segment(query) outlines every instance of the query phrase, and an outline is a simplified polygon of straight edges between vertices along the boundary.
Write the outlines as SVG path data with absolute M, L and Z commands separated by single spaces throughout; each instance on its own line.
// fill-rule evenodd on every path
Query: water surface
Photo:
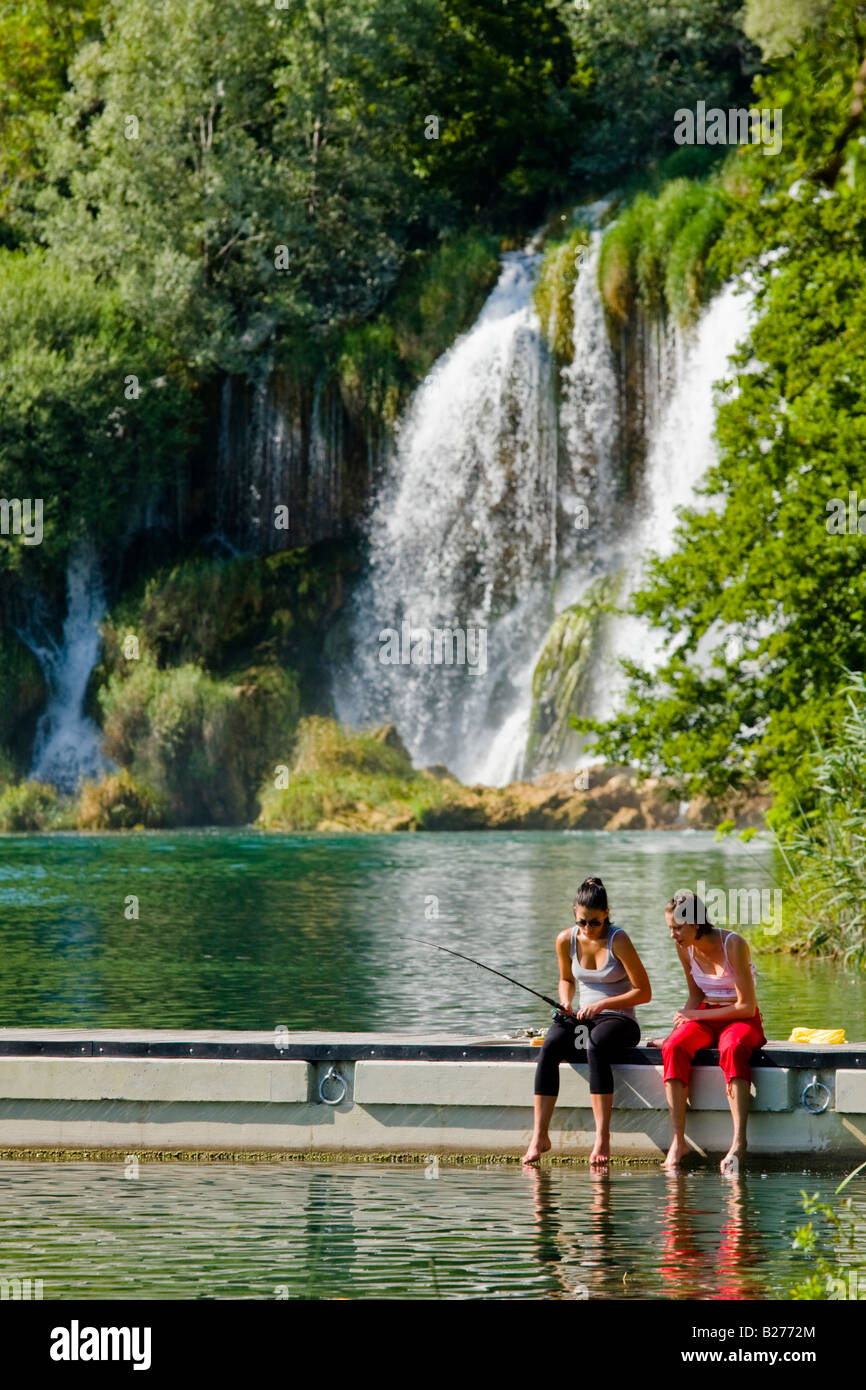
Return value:
M 4 1199 L 0 1211 L 0 1277 L 42 1278 L 44 1299 L 255 1299 L 296 1298 L 505 1299 L 780 1299 L 808 1272 L 808 1263 L 791 1249 L 793 1230 L 807 1219 L 798 1204 L 801 1187 L 829 1198 L 839 1179 L 811 1173 L 756 1172 L 735 1182 L 706 1171 L 672 1178 L 650 1168 L 614 1168 L 606 1178 L 566 1167 L 527 1173 L 516 1167 L 441 1168 L 387 1164 L 140 1165 L 137 1178 L 125 1178 L 128 1164 L 3 1164 Z M 847 1263 L 866 1258 L 866 1226 L 857 1244 L 843 1259 Z M 851 1186 L 860 1216 L 866 1215 L 866 1183 Z
M 615 920 L 630 932 L 649 970 L 655 998 L 638 1013 L 645 1037 L 665 1028 L 685 996 L 685 981 L 664 923 L 663 904 L 675 890 L 704 882 L 728 890 L 777 887 L 782 876 L 773 848 L 762 842 L 716 841 L 713 833 L 493 832 L 361 836 L 277 835 L 241 830 L 112 835 L 0 836 L 0 1025 L 16 1025 L 322 1029 L 491 1032 L 548 1024 L 548 1007 L 492 976 L 419 944 L 420 935 L 477 957 L 546 993 L 556 994 L 555 935 L 570 922 L 575 887 L 587 873 L 599 873 L 607 883 Z M 866 979 L 828 962 L 808 962 L 766 953 L 758 957 L 758 991 L 769 1037 L 786 1037 L 793 1025 L 844 1026 L 850 1038 L 866 1039 Z

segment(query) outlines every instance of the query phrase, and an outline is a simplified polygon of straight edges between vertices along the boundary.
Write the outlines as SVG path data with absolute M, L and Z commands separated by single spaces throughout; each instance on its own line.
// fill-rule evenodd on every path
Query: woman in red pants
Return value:
M 686 1006 L 675 1014 L 673 1031 L 662 1043 L 665 1087 L 673 1131 L 673 1139 L 663 1166 L 673 1171 L 689 1151 L 684 1136 L 688 1084 L 693 1056 L 701 1048 L 718 1047 L 733 1123 L 733 1141 L 720 1166 L 723 1173 L 734 1173 L 745 1152 L 751 1078 L 750 1061 L 752 1052 L 766 1041 L 755 993 L 755 970 L 746 941 L 736 933 L 717 928 L 707 919 L 704 904 L 694 893 L 678 893 L 666 905 L 665 916 L 689 985 Z

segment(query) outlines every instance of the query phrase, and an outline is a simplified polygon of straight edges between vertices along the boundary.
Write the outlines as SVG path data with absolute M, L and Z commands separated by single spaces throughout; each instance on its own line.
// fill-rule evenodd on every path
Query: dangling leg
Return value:
M 747 1149 L 747 1128 L 750 1102 L 751 1074 L 750 1063 L 752 1052 L 765 1041 L 762 1028 L 753 1020 L 737 1020 L 723 1029 L 719 1038 L 720 1064 L 725 1075 L 727 1094 L 733 1122 L 733 1135 L 731 1145 L 720 1165 L 721 1172 L 727 1176 L 736 1176 Z
M 535 1163 L 542 1154 L 550 1149 L 549 1126 L 559 1092 L 559 1065 L 573 1047 L 575 1030 L 555 1021 L 549 1029 L 541 1048 L 535 1076 L 534 1123 L 532 1138 L 522 1160 L 523 1164 Z
M 635 1020 L 616 1014 L 602 1014 L 588 1023 L 589 1035 L 587 1054 L 589 1068 L 591 1101 L 595 1125 L 595 1143 L 589 1160 L 592 1166 L 608 1164 L 610 1155 L 610 1125 L 613 1103 L 613 1075 L 610 1062 L 625 1049 L 636 1045 L 640 1037 L 640 1028 Z
M 685 1139 L 685 1128 L 687 1105 L 687 1092 L 692 1059 L 697 1051 L 712 1045 L 716 1037 L 711 1029 L 695 1021 L 691 1020 L 678 1026 L 662 1043 L 665 1089 L 672 1130 L 672 1141 L 663 1165 L 667 1170 L 675 1171 L 690 1151 Z

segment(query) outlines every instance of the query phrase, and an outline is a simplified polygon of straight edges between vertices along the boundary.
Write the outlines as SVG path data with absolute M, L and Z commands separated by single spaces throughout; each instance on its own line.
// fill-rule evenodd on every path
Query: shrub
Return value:
M 111 830 L 158 827 L 164 823 L 165 809 L 151 790 L 133 779 L 125 768 L 116 773 L 106 776 L 98 782 L 87 781 L 81 787 L 76 816 L 77 828 L 84 830 Z
M 298 675 L 306 702 L 315 707 L 324 686 L 321 653 L 330 622 L 342 603 L 346 575 L 353 573 L 358 563 L 351 545 L 325 543 L 264 556 L 240 556 L 226 560 L 194 556 L 151 575 L 136 592 L 123 597 L 102 625 L 103 657 L 94 675 L 94 686 L 104 686 L 113 674 L 125 679 L 137 662 L 128 659 L 123 647 L 128 636 L 135 636 L 140 654 L 159 666 L 199 665 L 213 675 L 229 677 L 232 672 L 271 664 L 290 669 Z
M 53 786 L 33 781 L 25 781 L 6 788 L 0 795 L 0 830 L 7 832 L 30 832 L 46 830 L 55 827 L 60 809 L 58 794 Z
M 255 813 L 255 791 L 269 763 L 285 760 L 291 747 L 298 710 L 297 684 L 292 674 L 276 667 L 253 668 L 220 681 L 191 663 L 161 671 L 146 654 L 126 677 L 116 672 L 99 694 L 104 716 L 105 747 L 108 755 L 128 769 L 134 779 L 151 788 L 164 807 L 167 824 L 238 824 L 247 822 Z
M 844 964 L 866 968 L 866 673 L 848 671 L 848 712 L 843 721 L 838 741 L 828 749 L 819 748 L 814 760 L 814 777 L 819 797 L 818 811 L 801 815 L 777 833 L 777 840 L 789 871 L 789 880 L 784 890 L 785 925 L 794 945 L 806 952 L 840 957 Z

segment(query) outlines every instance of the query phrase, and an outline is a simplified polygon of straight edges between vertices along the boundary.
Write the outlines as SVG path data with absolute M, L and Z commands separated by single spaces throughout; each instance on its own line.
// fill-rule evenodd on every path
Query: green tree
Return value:
M 5 206 L 11 190 L 22 180 L 32 176 L 39 166 L 39 142 L 65 88 L 67 68 L 79 47 L 99 32 L 100 0 L 82 0 L 78 3 L 58 4 L 51 0 L 3 0 L 0 4 L 0 213 Z
M 622 716 L 601 729 L 600 748 L 616 760 L 634 757 L 645 767 L 677 774 L 686 790 L 715 793 L 769 777 L 778 795 L 774 814 L 779 824 L 797 803 L 814 807 L 817 794 L 809 758 L 816 735 L 823 746 L 832 743 L 842 714 L 845 670 L 862 670 L 866 659 L 866 540 L 859 530 L 834 532 L 832 502 L 862 488 L 866 425 L 866 308 L 862 291 L 866 270 L 866 181 L 859 142 L 849 142 L 842 177 L 829 189 L 809 175 L 824 160 L 843 121 L 866 37 L 859 7 L 844 0 L 831 16 L 834 44 L 812 40 L 759 86 L 760 104 L 784 108 L 784 152 L 771 160 L 756 147 L 739 150 L 727 177 L 740 194 L 725 234 L 710 257 L 718 274 L 749 267 L 757 298 L 758 322 L 734 365 L 737 393 L 718 414 L 719 463 L 706 478 L 705 491 L 716 498 L 714 507 L 682 514 L 675 554 L 654 566 L 649 582 L 632 606 L 669 635 L 669 658 L 656 673 L 628 664 L 632 687 Z
M 61 585 L 67 549 L 85 527 L 107 551 L 116 551 L 116 537 L 133 532 L 142 506 L 157 497 L 160 485 L 175 479 L 198 421 L 188 382 L 165 344 L 140 322 L 132 321 L 113 295 L 84 274 L 73 275 L 46 252 L 2 251 L 0 255 L 0 467 L 5 497 L 43 500 L 42 543 L 32 544 L 14 533 L 0 538 L 0 585 L 19 577 L 38 584 Z
M 650 5 L 643 0 L 593 0 L 584 8 L 569 7 L 571 35 L 577 56 L 579 79 L 591 103 L 592 122 L 585 124 L 580 148 L 572 163 L 575 174 L 598 182 L 617 177 L 673 150 L 674 113 L 703 99 L 708 107 L 738 105 L 748 97 L 752 76 L 759 63 L 759 51 L 741 30 L 741 0 L 666 0 Z

